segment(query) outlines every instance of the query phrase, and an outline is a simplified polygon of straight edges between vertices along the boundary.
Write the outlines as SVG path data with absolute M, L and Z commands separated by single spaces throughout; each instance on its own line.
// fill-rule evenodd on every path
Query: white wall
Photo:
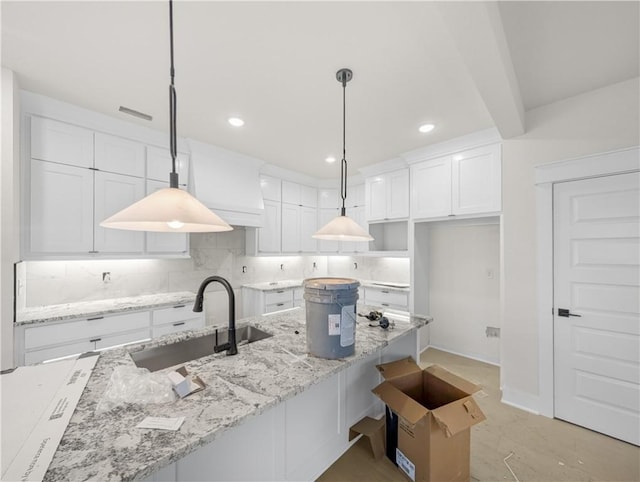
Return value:
M 536 410 L 538 403 L 538 335 L 536 313 L 536 254 L 534 166 L 551 162 L 640 145 L 639 104 L 640 80 L 637 78 L 532 110 L 526 113 L 527 132 L 523 135 L 503 142 L 503 202 L 504 312 L 502 316 L 501 347 L 503 400 Z
M 19 130 L 13 126 L 19 126 L 19 99 L 17 81 L 12 71 L 2 68 L 1 87 L 1 101 L 2 123 L 1 140 L 2 144 L 0 170 L 0 256 L 1 263 L 0 274 L 0 290 L 1 350 L 0 369 L 6 369 L 13 366 L 13 327 L 14 285 L 13 264 L 18 261 L 19 253 L 18 222 L 19 214 Z
M 430 315 L 435 319 L 429 326 L 431 346 L 495 364 L 500 363 L 500 351 L 499 338 L 485 336 L 487 326 L 500 328 L 500 224 L 472 225 L 460 225 L 448 223 L 433 223 L 429 231 L 429 294 Z

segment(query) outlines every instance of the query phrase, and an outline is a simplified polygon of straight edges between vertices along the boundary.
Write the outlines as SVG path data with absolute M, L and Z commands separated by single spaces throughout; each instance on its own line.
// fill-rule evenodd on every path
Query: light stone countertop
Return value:
M 146 405 L 132 404 L 121 405 L 105 413 L 96 414 L 96 406 L 102 398 L 114 368 L 122 366 L 135 366 L 128 353 L 210 333 L 214 327 L 166 336 L 147 343 L 105 351 L 101 355 L 45 476 L 44 481 L 93 480 L 132 480 L 146 477 L 203 446 L 222 435 L 224 431 L 241 423 L 244 419 L 257 415 L 337 373 L 363 358 L 380 350 L 390 342 L 430 322 L 428 317 L 413 317 L 408 321 L 397 321 L 395 329 L 386 331 L 368 326 L 368 321 L 360 318 L 356 330 L 355 355 L 343 359 L 331 360 L 306 355 L 305 310 L 297 309 L 240 320 L 238 326 L 249 323 L 275 336 L 239 348 L 238 356 L 215 354 L 185 363 L 190 374 L 198 375 L 207 385 L 204 390 L 171 403 Z M 185 416 L 185 421 L 178 431 L 140 429 L 135 426 L 147 416 L 168 417 Z M 304 363 L 293 357 L 302 357 Z M 361 305 L 359 311 L 368 309 Z
M 288 280 L 272 282 L 265 282 L 249 284 L 244 284 L 241 286 L 248 288 L 263 291 L 272 291 L 280 289 L 284 289 L 302 287 L 305 280 L 299 279 L 297 280 Z M 375 288 L 406 292 L 410 291 L 410 285 L 407 283 L 398 283 L 378 281 L 368 280 L 359 280 L 362 287 L 371 287 Z
M 171 292 L 146 295 L 91 301 L 33 307 L 21 311 L 16 314 L 16 325 L 41 323 L 64 320 L 79 317 L 87 317 L 131 311 L 184 304 L 193 304 L 196 296 L 193 292 Z

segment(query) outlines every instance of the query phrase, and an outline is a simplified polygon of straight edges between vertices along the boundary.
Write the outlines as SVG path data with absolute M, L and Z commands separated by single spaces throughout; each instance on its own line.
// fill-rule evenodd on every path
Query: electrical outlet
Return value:
M 485 331 L 486 337 L 495 337 L 499 338 L 500 336 L 500 329 L 499 327 L 495 327 L 487 326 Z
M 103 272 L 102 275 L 102 279 L 105 284 L 110 282 L 111 280 L 111 276 L 110 272 Z
M 493 279 L 494 277 L 494 270 L 491 268 L 487 268 L 486 273 L 486 275 L 488 279 Z

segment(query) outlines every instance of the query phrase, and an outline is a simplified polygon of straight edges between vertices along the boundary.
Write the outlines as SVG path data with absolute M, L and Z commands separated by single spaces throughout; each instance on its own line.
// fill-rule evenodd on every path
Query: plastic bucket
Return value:
M 307 348 L 310 354 L 322 358 L 335 359 L 353 355 L 355 351 L 355 337 L 357 310 L 358 288 L 360 284 L 357 280 L 345 278 L 312 278 L 304 281 L 304 295 L 306 310 L 306 326 Z

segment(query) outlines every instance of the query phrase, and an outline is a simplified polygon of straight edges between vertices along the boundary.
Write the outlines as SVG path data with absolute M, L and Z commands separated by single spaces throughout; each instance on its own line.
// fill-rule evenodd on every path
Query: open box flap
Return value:
M 425 369 L 426 371 L 469 395 L 473 394 L 482 388 L 460 377 L 437 365 L 432 365 Z
M 469 396 L 433 410 L 431 411 L 436 421 L 445 433 L 448 438 L 486 419 L 483 413 L 473 398 Z
M 388 407 L 412 425 L 416 424 L 429 413 L 429 410 L 405 394 L 390 383 L 385 381 L 371 391 L 378 396 Z
M 385 380 L 391 380 L 394 378 L 413 373 L 418 373 L 422 371 L 420 367 L 415 362 L 412 357 L 410 357 L 379 365 L 375 365 Z

